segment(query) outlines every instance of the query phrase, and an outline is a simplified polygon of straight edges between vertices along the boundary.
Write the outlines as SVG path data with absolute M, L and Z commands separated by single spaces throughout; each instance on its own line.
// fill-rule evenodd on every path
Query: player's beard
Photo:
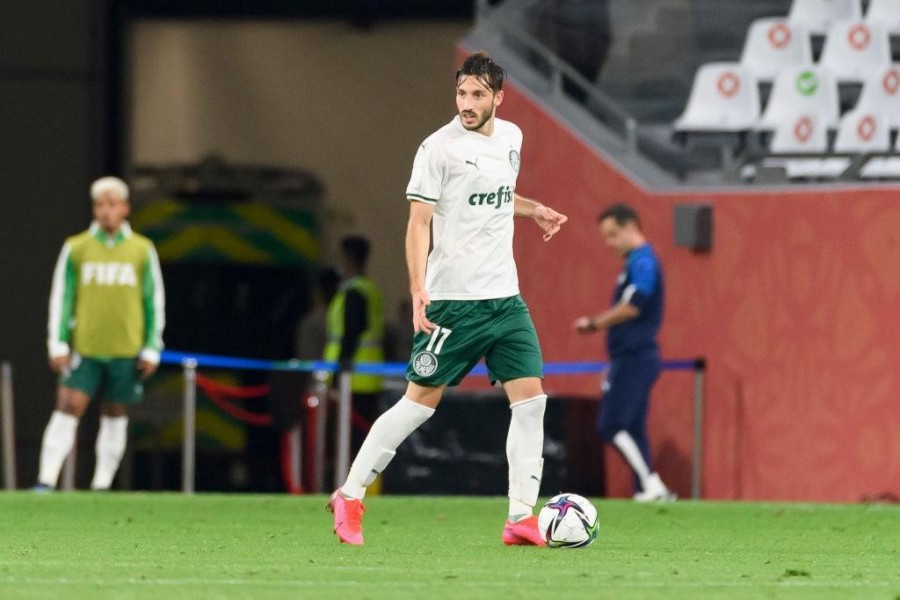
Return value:
M 463 111 L 459 113 L 460 118 L 460 122 L 467 131 L 476 131 L 482 128 L 493 115 L 493 107 L 482 113 L 480 115 L 474 111 Z M 463 119 L 463 113 L 474 114 L 477 119 L 475 125 L 467 125 Z

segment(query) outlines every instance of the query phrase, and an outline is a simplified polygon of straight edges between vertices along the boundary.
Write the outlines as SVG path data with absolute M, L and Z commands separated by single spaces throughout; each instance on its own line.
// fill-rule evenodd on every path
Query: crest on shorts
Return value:
M 518 152 L 513 148 L 509 153 L 509 161 L 512 168 L 517 172 L 519 171 L 520 161 L 520 156 Z
M 418 376 L 426 377 L 431 375 L 436 371 L 438 364 L 437 358 L 432 352 L 425 351 L 416 355 L 413 361 L 413 369 Z

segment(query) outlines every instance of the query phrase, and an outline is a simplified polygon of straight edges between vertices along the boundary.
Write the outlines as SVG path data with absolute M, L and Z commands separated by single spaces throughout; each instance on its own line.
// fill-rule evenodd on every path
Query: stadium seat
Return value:
M 755 80 L 749 70 L 738 63 L 732 62 L 717 62 L 702 65 L 695 76 L 686 109 L 673 125 L 676 132 L 736 132 L 752 130 L 760 114 L 759 91 Z
M 891 35 L 896 35 L 900 36 L 900 0 L 870 0 L 865 19 L 871 23 L 879 23 Z
M 813 155 L 826 153 L 828 148 L 827 129 L 817 114 L 813 113 L 795 113 L 781 120 L 776 127 L 770 149 L 771 154 L 799 155 L 808 154 Z M 819 177 L 820 157 L 791 156 L 787 157 L 770 156 L 762 160 L 762 165 L 767 167 L 776 166 L 784 167 L 788 179 Z
M 841 120 L 833 148 L 834 154 L 854 154 L 863 155 L 869 153 L 882 153 L 890 151 L 890 132 L 886 115 L 881 112 L 872 112 L 864 110 L 854 110 L 844 115 Z M 834 178 L 844 173 L 854 162 L 854 158 L 849 156 L 834 156 L 821 159 L 818 169 L 819 177 Z
M 900 129 L 900 64 L 894 64 L 871 73 L 864 83 L 859 99 L 854 110 L 866 110 L 872 112 L 882 112 L 886 114 L 891 129 Z
M 842 20 L 858 20 L 862 18 L 862 13 L 860 0 L 793 0 L 790 9 L 788 19 L 792 22 L 804 25 L 811 34 L 818 35 L 826 35 L 832 23 Z
M 837 127 L 840 114 L 840 107 L 837 85 L 828 69 L 815 67 L 786 67 L 779 72 L 775 79 L 769 101 L 763 114 L 755 128 L 760 131 L 775 131 L 784 120 L 792 120 L 796 114 L 816 115 L 818 121 L 823 127 L 833 129 Z
M 873 179 L 900 179 L 900 135 L 898 135 L 893 148 L 894 155 L 890 156 L 874 157 L 870 158 L 861 168 L 859 174 L 860 178 Z
M 812 47 L 809 35 L 805 27 L 799 23 L 794 23 L 782 18 L 761 18 L 753 21 L 748 31 L 739 62 L 751 71 L 758 81 L 772 82 L 780 68 L 786 66 L 811 66 L 813 62 Z
M 826 38 L 819 65 L 829 69 L 839 83 L 862 83 L 870 74 L 891 64 L 891 55 L 890 40 L 886 31 L 880 24 L 858 20 L 854 21 L 841 21 L 833 23 Z

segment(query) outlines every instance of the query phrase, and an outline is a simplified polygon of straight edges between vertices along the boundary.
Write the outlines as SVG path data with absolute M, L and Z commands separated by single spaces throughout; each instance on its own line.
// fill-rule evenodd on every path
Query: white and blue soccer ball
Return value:
M 539 530 L 549 548 L 576 548 L 589 546 L 597 538 L 599 530 L 599 519 L 596 507 L 588 500 L 582 496 L 571 493 L 564 493 L 555 496 L 546 502 L 539 512 L 538 519 Z

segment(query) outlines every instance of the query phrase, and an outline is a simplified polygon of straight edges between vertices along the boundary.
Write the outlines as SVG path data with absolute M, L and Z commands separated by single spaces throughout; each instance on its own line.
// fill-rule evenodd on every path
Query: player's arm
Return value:
M 605 329 L 638 317 L 649 299 L 659 284 L 655 261 L 648 259 L 640 259 L 629 266 L 629 279 L 631 283 L 624 289 L 620 300 L 615 306 L 599 315 L 583 317 L 576 320 L 574 324 L 575 329 L 581 333 L 587 333 Z
M 431 303 L 425 287 L 425 274 L 428 254 L 430 245 L 431 223 L 435 207 L 434 203 L 411 200 L 405 247 L 413 312 L 413 327 L 416 332 L 432 333 L 436 326 L 425 317 L 425 309 Z
M 534 219 L 544 232 L 543 237 L 544 241 L 549 241 L 567 220 L 566 216 L 536 201 L 524 197 L 515 192 L 514 197 L 514 214 L 518 217 L 528 217 Z
M 155 248 L 151 245 L 149 249 L 143 275 L 142 298 L 144 317 L 144 344 L 138 359 L 138 368 L 144 378 L 148 377 L 154 373 L 160 363 L 160 354 L 163 347 L 162 336 L 165 324 L 165 296 L 160 266 Z
M 598 331 L 628 321 L 637 317 L 640 313 L 638 308 L 629 302 L 623 300 L 608 310 L 598 315 L 581 317 L 575 321 L 574 326 L 577 331 L 581 333 L 586 333 Z
M 52 370 L 57 373 L 61 373 L 68 368 L 70 353 L 69 341 L 70 337 L 70 325 L 74 309 L 74 304 L 78 279 L 75 266 L 71 259 L 71 247 L 70 243 L 65 243 L 61 251 L 54 269 L 49 305 L 48 330 L 48 337 L 47 342 L 49 362 Z

